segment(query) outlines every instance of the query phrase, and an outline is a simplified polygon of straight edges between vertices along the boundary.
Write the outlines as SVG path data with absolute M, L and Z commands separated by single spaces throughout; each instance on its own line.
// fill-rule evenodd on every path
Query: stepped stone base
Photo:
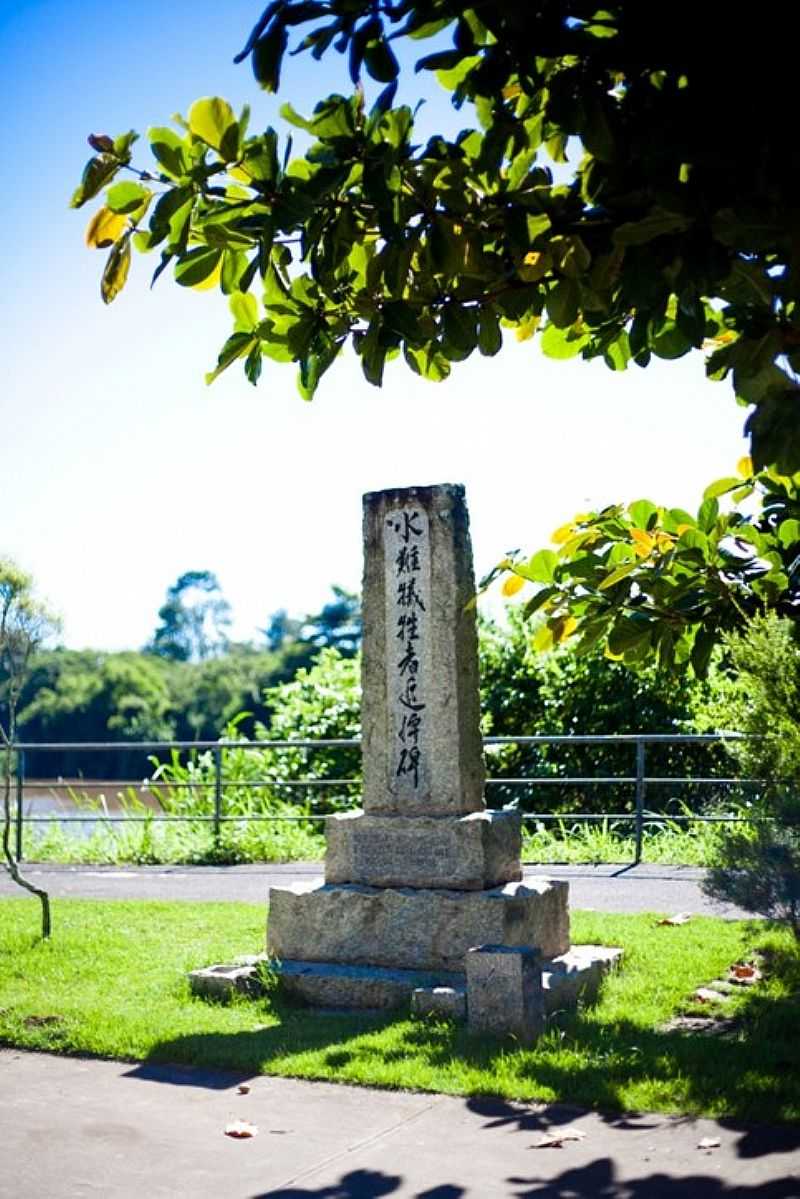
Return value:
M 378 816 L 359 812 L 342 814 L 329 819 L 326 829 L 325 881 L 329 884 L 351 883 L 382 887 L 404 887 L 484 890 L 521 879 L 521 814 L 513 811 L 481 811 L 463 817 L 397 816 Z
M 283 961 L 296 960 L 372 965 L 393 968 L 451 972 L 464 970 L 464 955 L 470 947 L 486 943 L 538 947 L 544 957 L 555 957 L 569 950 L 568 883 L 564 880 L 539 879 L 481 891 L 385 889 L 357 885 L 299 884 L 289 888 L 270 888 L 267 952 Z
M 349 1009 L 396 1009 L 410 1006 L 413 1013 L 421 1016 L 446 1015 L 463 1019 L 467 980 L 463 972 L 432 972 L 293 960 L 271 964 L 280 974 L 285 991 L 314 1006 Z M 545 1012 L 549 1014 L 575 1005 L 579 998 L 588 1003 L 595 998 L 603 977 L 619 964 L 623 950 L 591 945 L 573 946 L 568 953 L 541 962 Z M 190 987 L 195 994 L 224 999 L 237 992 L 255 996 L 260 990 L 257 974 L 258 962 L 269 960 L 266 954 L 242 959 L 231 965 L 215 965 L 189 974 Z

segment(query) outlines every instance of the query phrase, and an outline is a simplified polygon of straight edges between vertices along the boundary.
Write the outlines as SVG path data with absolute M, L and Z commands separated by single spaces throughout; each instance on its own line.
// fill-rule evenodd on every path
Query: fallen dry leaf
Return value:
M 697 1143 L 697 1148 L 708 1151 L 712 1149 L 720 1147 L 721 1142 L 720 1142 L 719 1138 L 709 1137 L 704 1137 Z
M 690 921 L 692 914 L 687 912 L 680 912 L 672 916 L 664 918 L 656 922 L 658 926 L 677 926 L 685 924 Z
M 762 978 L 761 971 L 756 967 L 750 964 L 742 963 L 734 964 L 730 969 L 729 974 L 730 979 L 737 983 L 745 985 L 752 985 Z
M 249 1122 L 241 1120 L 236 1120 L 229 1123 L 225 1126 L 224 1133 L 227 1136 L 238 1139 L 242 1139 L 254 1137 L 258 1134 L 258 1130 L 257 1126 Z
M 249 1084 L 243 1083 L 238 1085 L 237 1089 L 237 1093 L 244 1095 L 249 1094 L 251 1089 Z
M 27 1027 L 34 1027 L 50 1025 L 62 1022 L 64 1018 L 60 1015 L 55 1014 L 51 1015 L 31 1015 L 25 1018 L 23 1022 Z
M 578 1129 L 565 1128 L 553 1132 L 544 1134 L 539 1141 L 532 1147 L 538 1149 L 543 1148 L 552 1147 L 562 1148 L 565 1141 L 579 1141 L 584 1140 L 586 1133 Z

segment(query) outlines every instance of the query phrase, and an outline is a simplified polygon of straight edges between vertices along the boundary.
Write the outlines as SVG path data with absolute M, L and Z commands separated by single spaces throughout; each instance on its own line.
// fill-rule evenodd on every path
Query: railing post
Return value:
M 23 797 L 25 764 L 24 751 L 17 749 L 16 754 L 16 858 L 17 862 L 23 861 L 23 821 L 24 817 L 23 806 Z
M 636 740 L 636 772 L 635 795 L 635 851 L 634 864 L 638 865 L 642 860 L 644 807 L 646 787 L 645 779 L 646 775 L 646 743 L 642 740 Z
M 222 749 L 217 747 L 214 751 L 214 774 L 215 782 L 214 805 L 214 814 L 213 829 L 215 842 L 219 842 L 221 830 L 222 802 Z

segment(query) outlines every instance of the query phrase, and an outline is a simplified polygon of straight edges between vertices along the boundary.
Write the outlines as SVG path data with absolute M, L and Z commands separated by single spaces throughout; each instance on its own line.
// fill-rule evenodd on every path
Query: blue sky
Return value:
M 166 587 L 187 569 L 214 570 L 234 608 L 236 635 L 250 638 L 278 606 L 298 613 L 321 605 L 332 582 L 357 588 L 361 573 L 360 496 L 365 490 L 443 481 L 466 483 L 479 573 L 511 547 L 539 548 L 557 525 L 588 505 L 641 498 L 692 507 L 706 481 L 729 472 L 746 448 L 741 438 L 742 414 L 726 385 L 705 382 L 701 355 L 614 375 L 600 363 L 548 362 L 533 343 L 510 342 L 498 358 L 462 363 L 444 385 L 427 384 L 395 364 L 379 392 L 365 383 L 350 355 L 331 369 L 312 405 L 297 397 L 293 368 L 267 362 L 257 390 L 233 368 L 209 389 L 202 381 L 230 327 L 226 304 L 219 295 L 182 291 L 166 275 L 150 293 L 151 260 L 135 257 L 128 288 L 108 309 L 98 298 L 102 253 L 85 249 L 82 233 L 94 206 L 74 212 L 66 205 L 88 155 L 86 135 L 163 124 L 203 94 L 253 106 L 253 127 L 279 123 L 277 100 L 257 91 L 248 67 L 231 64 L 258 12 L 258 4 L 206 0 L 101 4 L 88 0 L 0 0 L 0 105 L 6 180 L 2 210 L 4 299 L 0 336 L 0 555 L 11 555 L 34 574 L 42 593 L 63 616 L 66 645 L 137 648 L 151 634 Z M 281 95 L 302 111 L 327 92 L 349 88 L 340 56 L 318 65 L 302 56 L 289 62 Z M 421 132 L 464 123 L 430 87 Z M 413 103 L 429 84 L 411 76 L 400 97 Z M 417 431 L 411 448 L 402 433 Z

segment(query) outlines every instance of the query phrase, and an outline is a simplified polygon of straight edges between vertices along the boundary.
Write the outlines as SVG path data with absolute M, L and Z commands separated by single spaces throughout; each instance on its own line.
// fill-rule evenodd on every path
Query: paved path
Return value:
M 745 1128 L 734 1123 L 655 1116 L 608 1117 L 565 1107 L 387 1091 L 256 1076 L 247 1095 L 236 1092 L 243 1075 L 59 1057 L 0 1050 L 2 1167 L 0 1194 L 18 1199 L 185 1199 L 379 1199 L 665 1199 L 797 1199 L 800 1194 L 800 1128 Z M 544 1134 L 567 1128 L 581 1131 L 584 1139 L 565 1141 L 562 1148 L 535 1148 Z M 260 1130 L 253 1139 L 234 1141 L 223 1134 L 231 1119 L 246 1119 Z M 705 1137 L 719 1138 L 720 1148 L 704 1151 L 697 1144 Z
M 201 867 L 175 866 L 135 867 L 72 867 L 29 863 L 24 865 L 25 874 L 34 882 L 47 888 L 54 897 L 77 897 L 99 899 L 236 900 L 254 903 L 264 902 L 269 887 L 321 876 L 322 863 L 261 864 L 241 866 Z M 572 908 L 622 912 L 653 911 L 671 913 L 681 911 L 740 919 L 749 915 L 736 907 L 714 905 L 703 894 L 699 885 L 702 869 L 643 864 L 635 867 L 621 865 L 581 866 L 526 866 L 525 876 L 544 875 L 570 879 L 570 901 Z M 0 869 L 0 898 L 23 894 Z

